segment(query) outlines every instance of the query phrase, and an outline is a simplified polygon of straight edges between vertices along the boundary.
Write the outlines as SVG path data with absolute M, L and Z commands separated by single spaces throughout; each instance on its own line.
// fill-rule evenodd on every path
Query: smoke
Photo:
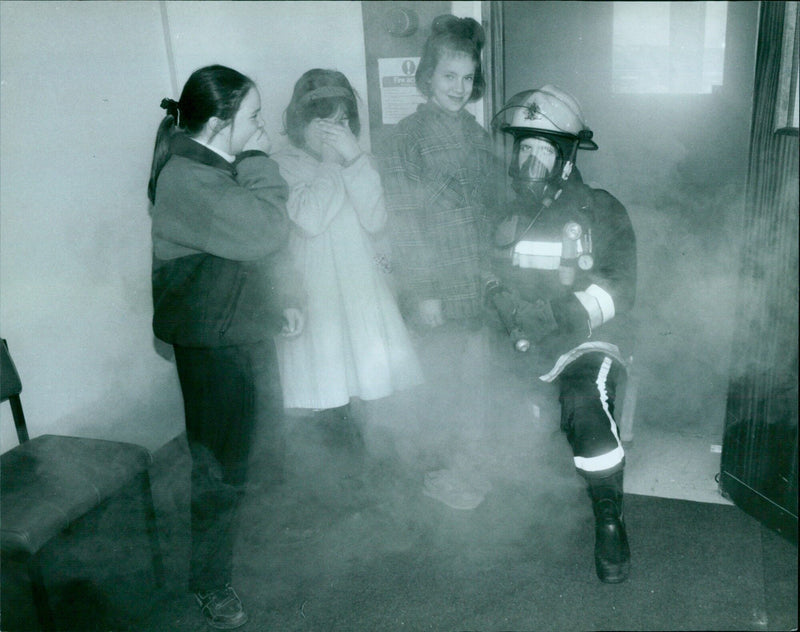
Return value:
M 287 477 L 294 499 L 286 527 L 300 545 L 312 547 L 317 571 L 335 576 L 398 554 L 433 548 L 441 558 L 442 573 L 455 572 L 461 564 L 499 565 L 511 554 L 535 549 L 557 554 L 574 545 L 575 538 L 591 541 L 591 511 L 583 480 L 575 473 L 571 451 L 560 428 L 556 388 L 537 379 L 544 372 L 516 351 L 503 333 L 485 328 L 468 331 L 445 328 L 412 334 L 427 379 L 424 384 L 375 401 L 352 400 L 346 418 L 327 426 L 312 415 L 291 413 L 287 419 Z M 425 494 L 426 473 L 442 470 L 452 472 L 455 483 L 483 490 L 484 498 L 473 510 L 455 509 Z M 365 448 L 360 452 L 346 425 L 359 427 Z
M 578 536 L 591 516 L 583 481 L 574 470 L 571 450 L 559 427 L 560 415 L 557 388 L 537 379 L 551 367 L 538 363 L 536 352 L 516 353 L 504 333 L 486 327 L 468 331 L 448 325 L 429 331 L 411 329 L 425 375 L 425 384 L 376 401 L 351 403 L 352 419 L 363 432 L 366 459 L 327 447 L 317 428 L 301 419 L 289 419 L 288 455 L 295 479 L 315 505 L 332 512 L 330 528 L 318 531 L 329 565 L 367 559 L 379 553 L 408 550 L 423 538 L 471 550 L 476 556 L 498 554 L 506 547 L 524 541 L 552 550 L 572 546 L 571 534 L 591 540 L 591 532 Z M 687 155 L 676 145 L 664 157 L 665 172 L 640 179 L 634 192 L 611 191 L 627 206 L 637 235 L 639 263 L 638 297 L 635 311 L 640 335 L 635 362 L 640 378 L 636 423 L 667 424 L 701 434 L 722 434 L 741 246 L 743 186 L 676 187 L 664 183 L 681 181 L 678 165 Z M 454 484 L 483 491 L 483 500 L 472 510 L 453 509 L 425 494 L 426 474 L 443 470 L 453 473 Z
M 489 328 L 464 331 L 446 326 L 435 331 L 411 331 L 426 375 L 425 384 L 372 402 L 352 401 L 350 418 L 363 432 L 364 451 L 361 456 L 330 448 L 313 425 L 301 419 L 289 420 L 288 455 L 295 486 L 307 500 L 306 527 L 297 533 L 300 541 L 311 542 L 323 568 L 342 572 L 385 555 L 413 550 L 420 542 L 435 542 L 442 551 L 460 551 L 463 560 L 491 564 L 525 542 L 528 552 L 537 548 L 557 554 L 581 540 L 591 540 L 591 511 L 582 480 L 574 470 L 571 451 L 559 426 L 559 408 L 556 387 L 537 380 L 550 366 L 537 366 L 535 353 L 516 354 L 506 336 Z M 709 438 L 721 438 L 733 356 L 737 353 L 735 334 L 743 257 L 763 255 L 744 251 L 744 182 L 731 179 L 714 181 L 687 167 L 689 154 L 677 143 L 662 148 L 654 161 L 633 163 L 630 169 L 620 169 L 605 187 L 627 207 L 638 239 L 638 290 L 634 315 L 639 327 L 634 363 L 640 379 L 636 424 L 650 424 Z M 484 499 L 473 510 L 454 509 L 425 495 L 425 474 L 439 469 L 454 473 L 454 481 L 485 490 Z
M 635 313 L 638 325 L 636 362 L 643 385 L 639 392 L 639 422 L 650 422 L 703 435 L 710 432 L 721 436 L 730 359 L 741 251 L 740 225 L 743 209 L 743 187 L 726 187 L 689 190 L 687 186 L 660 191 L 653 198 L 631 205 L 629 209 L 637 236 L 639 270 Z
M 638 326 L 636 365 L 641 381 L 636 424 L 646 423 L 713 439 L 722 437 L 729 382 L 745 372 L 774 370 L 775 353 L 763 353 L 764 344 L 777 333 L 785 332 L 786 347 L 796 335 L 796 297 L 794 309 L 790 296 L 768 296 L 770 282 L 796 267 L 798 262 L 785 260 L 787 253 L 776 252 L 782 236 L 776 235 L 776 218 L 746 219 L 745 179 L 710 177 L 714 169 L 700 170 L 690 162 L 685 152 L 663 151 L 650 162 L 631 167 L 631 179 L 622 179 L 620 191 L 613 191 L 628 208 L 637 236 L 639 270 L 635 314 Z M 769 332 L 763 343 L 751 344 L 755 332 Z M 792 284 L 785 281 L 781 284 L 792 292 Z

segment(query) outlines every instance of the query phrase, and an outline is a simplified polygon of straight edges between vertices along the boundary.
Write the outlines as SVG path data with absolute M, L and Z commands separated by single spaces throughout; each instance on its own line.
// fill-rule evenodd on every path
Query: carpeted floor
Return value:
M 797 627 L 797 547 L 732 506 L 626 495 L 626 513 L 632 552 L 631 579 L 620 585 L 603 585 L 594 577 L 591 509 L 580 482 L 567 478 L 535 486 L 513 478 L 495 479 L 485 501 L 473 511 L 457 511 L 422 495 L 420 474 L 393 467 L 391 462 L 369 460 L 363 475 L 355 478 L 342 464 L 328 458 L 315 470 L 294 470 L 280 486 L 254 476 L 243 510 L 235 585 L 251 617 L 243 632 L 386 631 L 756 630 L 791 630 Z M 208 630 L 185 586 L 188 567 L 188 453 L 182 436 L 158 451 L 152 473 L 167 578 L 164 590 L 156 590 L 135 496 L 120 498 L 88 516 L 45 550 L 46 578 L 59 629 L 71 631 L 191 632 Z M 19 567 L 3 566 L 2 630 L 31 630 L 32 607 Z

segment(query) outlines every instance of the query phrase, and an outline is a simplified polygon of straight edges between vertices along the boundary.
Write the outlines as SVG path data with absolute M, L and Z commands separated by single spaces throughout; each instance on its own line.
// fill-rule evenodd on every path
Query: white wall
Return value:
M 155 449 L 183 430 L 181 397 L 172 360 L 157 353 L 151 332 L 150 261 L 150 226 L 146 190 L 155 131 L 163 113 L 159 106 L 161 98 L 175 95 L 171 69 L 180 88 L 193 70 L 209 63 L 227 64 L 253 77 L 261 88 L 265 123 L 278 144 L 281 115 L 298 75 L 312 67 L 337 68 L 347 75 L 366 102 L 366 79 L 360 2 L 14 2 L 2 1 L 0 11 L 0 335 L 8 340 L 24 382 L 23 402 L 32 436 L 52 432 L 135 441 Z M 0 451 L 16 445 L 7 404 L 1 410 Z M 174 69 L 170 65 L 165 30 L 174 56 Z
M 165 2 L 179 88 L 193 70 L 211 63 L 219 63 L 233 67 L 254 79 L 260 87 L 265 124 L 276 147 L 287 140 L 280 135 L 282 113 L 289 101 L 295 82 L 303 72 L 314 67 L 337 69 L 345 74 L 362 98 L 362 144 L 368 147 L 368 114 L 366 110 L 366 68 L 360 3 L 336 1 L 326 2 Z
M 178 429 L 180 404 L 173 367 L 154 353 L 150 329 L 151 307 L 149 291 L 150 245 L 146 190 L 154 131 L 161 114 L 149 105 L 170 87 L 158 3 L 4 2 L 0 4 L 1 45 L 0 166 L 0 289 L 0 334 L 8 339 L 25 387 L 23 399 L 31 435 L 53 432 L 115 437 L 151 443 L 154 437 L 140 436 L 140 418 L 161 417 L 166 435 Z M 8 447 L 9 423 L 3 423 L 3 449 Z M 7 420 L 7 405 L 1 411 Z

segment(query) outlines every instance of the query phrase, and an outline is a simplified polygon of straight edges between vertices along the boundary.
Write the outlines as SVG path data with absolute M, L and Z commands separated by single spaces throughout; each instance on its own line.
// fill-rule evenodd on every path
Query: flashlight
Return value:
M 574 284 L 575 274 L 575 267 L 579 254 L 578 247 L 579 241 L 583 233 L 581 225 L 574 221 L 569 221 L 564 226 L 562 230 L 562 243 L 561 262 L 559 268 L 559 279 L 562 284 L 568 286 Z

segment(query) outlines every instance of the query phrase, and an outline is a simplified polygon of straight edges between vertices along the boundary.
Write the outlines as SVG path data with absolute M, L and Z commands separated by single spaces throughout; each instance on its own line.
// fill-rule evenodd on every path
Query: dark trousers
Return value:
M 191 555 L 189 588 L 193 592 L 212 590 L 230 582 L 232 577 L 232 562 L 238 510 L 247 477 L 247 466 L 254 438 L 261 424 L 274 428 L 279 425 L 283 410 L 276 356 L 273 341 L 217 348 L 194 348 L 175 346 L 175 356 L 184 402 L 187 438 L 192 460 L 191 487 Z
M 599 353 L 589 353 L 577 359 L 566 368 L 559 378 L 561 411 L 561 428 L 566 434 L 573 451 L 576 469 L 590 482 L 606 478 L 622 470 L 624 466 L 624 455 L 614 415 L 617 380 L 622 367 L 606 355 Z

